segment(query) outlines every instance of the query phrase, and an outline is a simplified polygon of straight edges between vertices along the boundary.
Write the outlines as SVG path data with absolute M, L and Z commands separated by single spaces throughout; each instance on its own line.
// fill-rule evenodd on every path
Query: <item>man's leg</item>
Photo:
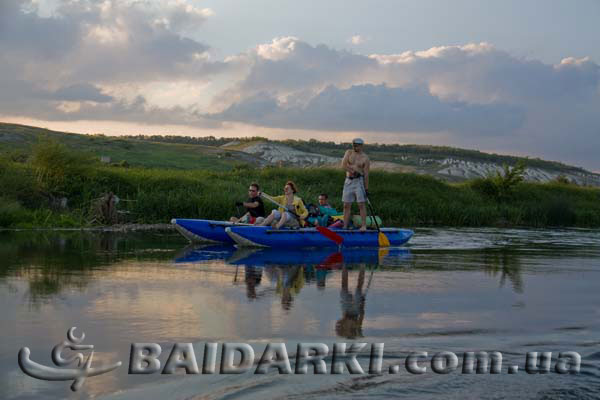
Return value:
M 362 203 L 358 203 L 361 219 L 362 222 L 360 230 L 362 231 L 366 231 L 367 227 L 366 220 L 366 209 L 365 204 L 363 201 Z
M 257 217 L 254 223 L 254 225 L 261 225 L 265 219 L 264 217 Z
M 352 203 L 344 202 L 344 224 L 343 229 L 347 229 L 349 226 L 350 219 L 351 213 L 351 209 Z

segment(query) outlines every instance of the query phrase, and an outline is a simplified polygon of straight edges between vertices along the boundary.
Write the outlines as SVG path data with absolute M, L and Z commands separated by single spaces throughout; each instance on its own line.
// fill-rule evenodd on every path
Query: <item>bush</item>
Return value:
M 11 227 L 22 221 L 30 219 L 28 213 L 16 200 L 12 200 L 5 197 L 0 197 L 0 227 L 6 228 Z
M 544 206 L 547 217 L 546 224 L 552 226 L 573 226 L 576 222 L 576 214 L 570 201 L 562 197 L 549 199 Z
M 20 163 L 16 163 L 0 158 L 0 192 L 5 199 L 15 200 L 23 206 L 27 208 L 33 208 L 45 205 L 46 199 L 39 190 L 31 169 Z
M 513 168 L 504 163 L 503 167 L 503 171 L 501 174 L 498 170 L 494 176 L 490 176 L 484 179 L 478 179 L 472 182 L 471 187 L 478 192 L 499 202 L 506 201 L 513 199 L 514 194 L 517 187 L 524 179 L 525 166 L 523 162 L 518 161 Z
M 68 181 L 78 176 L 81 177 L 89 170 L 92 164 L 92 160 L 91 156 L 70 150 L 64 145 L 54 140 L 44 139 L 38 142 L 34 147 L 33 151 L 32 164 L 39 188 L 50 194 L 64 194 Z
M 498 199 L 499 195 L 498 187 L 497 186 L 492 178 L 480 178 L 474 180 L 470 182 L 470 187 L 475 191 L 485 196 L 494 199 Z
M 572 183 L 564 174 L 560 174 L 562 175 L 558 175 L 553 181 L 555 183 L 564 185 L 568 185 Z

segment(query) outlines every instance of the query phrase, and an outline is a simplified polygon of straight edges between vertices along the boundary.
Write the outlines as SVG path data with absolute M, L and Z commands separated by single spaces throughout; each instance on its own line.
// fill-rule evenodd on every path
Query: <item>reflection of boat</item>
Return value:
M 335 242 L 322 234 L 315 228 L 287 229 L 281 229 L 277 230 L 269 227 L 257 226 L 236 226 L 232 225 L 225 227 L 225 232 L 239 245 L 244 246 L 288 248 L 309 247 L 334 247 L 338 245 Z M 361 246 L 366 247 L 379 247 L 378 231 L 374 230 L 364 231 L 335 229 L 334 232 L 343 238 L 343 247 L 350 247 Z M 389 228 L 382 228 L 381 230 L 386 236 L 392 246 L 400 246 L 407 242 L 413 235 L 413 231 L 405 229 Z
M 216 260 L 225 260 L 230 258 L 237 250 L 233 245 L 217 244 L 212 245 L 190 245 L 184 249 L 176 256 L 175 261 L 177 263 L 199 263 Z
M 399 262 L 410 257 L 410 250 L 402 248 L 388 248 L 384 249 L 372 248 L 343 248 L 340 252 L 330 248 L 319 248 L 308 251 L 299 249 L 284 249 L 270 248 L 252 249 L 242 248 L 236 250 L 233 246 L 219 245 L 190 248 L 188 252 L 176 259 L 175 262 L 184 263 L 204 262 L 214 260 L 222 260 L 229 265 L 239 265 L 255 267 L 270 266 L 297 265 L 314 266 L 321 269 L 330 269 L 339 268 L 343 265 L 361 264 L 378 265 L 395 265 Z
M 230 222 L 198 219 L 172 219 L 171 222 L 182 235 L 192 242 L 220 242 L 233 244 L 235 242 L 225 233 L 225 228 L 234 224 Z

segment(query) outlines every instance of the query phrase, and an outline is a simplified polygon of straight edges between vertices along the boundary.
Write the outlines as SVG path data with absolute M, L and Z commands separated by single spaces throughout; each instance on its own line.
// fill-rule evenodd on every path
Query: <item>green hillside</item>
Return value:
M 452 158 L 475 162 L 515 165 L 518 161 L 523 161 L 527 166 L 565 173 L 588 172 L 582 168 L 571 166 L 555 161 L 548 161 L 537 158 L 529 158 L 480 152 L 482 151 L 455 148 L 446 146 L 421 145 L 409 144 L 405 145 L 395 144 L 376 144 L 368 144 L 368 153 L 372 160 L 393 162 L 410 166 L 423 166 L 423 160 L 443 160 L 447 158 Z M 314 140 L 305 141 L 291 140 L 281 142 L 300 151 L 314 152 L 336 157 L 342 157 L 345 151 L 350 147 L 350 143 L 321 142 Z
M 40 128 L 0 122 L 0 153 L 16 160 L 25 160 L 31 152 L 32 147 L 41 139 L 46 138 L 53 139 L 75 150 L 89 153 L 95 157 L 108 156 L 113 164 L 125 163 L 130 166 L 178 169 L 207 169 L 215 171 L 226 171 L 245 165 L 260 166 L 262 161 L 251 155 L 241 151 L 247 144 L 271 140 L 262 137 L 228 138 L 153 135 L 121 136 L 89 135 L 58 132 Z M 442 146 L 382 144 L 373 143 L 367 146 L 368 153 L 372 160 L 392 162 L 407 167 L 418 167 L 424 171 L 428 171 L 428 162 L 431 162 L 433 176 L 434 168 L 438 165 L 435 161 L 452 158 L 476 162 L 514 165 L 519 161 L 523 161 L 529 167 L 535 167 L 561 173 L 589 173 L 583 169 L 553 161 L 494 154 L 477 151 Z M 270 141 L 276 143 L 281 143 L 298 150 L 341 158 L 345 150 L 349 148 L 349 143 L 322 142 L 312 139 L 305 141 L 292 140 Z M 235 140 L 239 145 L 220 147 Z
M 58 132 L 34 127 L 12 124 L 0 123 L 0 154 L 15 160 L 26 160 L 32 152 L 32 147 L 41 140 L 48 139 L 57 141 L 76 151 L 90 154 L 98 159 L 103 156 L 110 157 L 111 163 L 143 167 L 179 169 L 208 169 L 216 171 L 225 171 L 230 170 L 241 163 L 256 164 L 255 158 L 242 152 L 194 143 L 168 143 L 128 137 L 127 138 L 99 135 L 87 135 Z

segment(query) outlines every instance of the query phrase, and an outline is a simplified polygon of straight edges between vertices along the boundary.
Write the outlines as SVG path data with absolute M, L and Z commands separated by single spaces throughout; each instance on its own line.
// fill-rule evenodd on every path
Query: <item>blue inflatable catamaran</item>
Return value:
M 270 227 L 234 224 L 229 222 L 195 219 L 172 219 L 172 223 L 180 233 L 192 242 L 218 242 L 236 244 L 242 246 L 287 248 L 312 247 L 337 247 L 337 243 L 315 228 L 287 229 L 289 228 L 275 229 Z M 368 230 L 364 232 L 357 230 L 332 229 L 331 231 L 343 238 L 343 247 L 379 247 L 378 235 L 380 233 L 376 230 Z M 391 246 L 399 246 L 408 242 L 413 235 L 413 231 L 407 229 L 389 228 L 382 228 L 381 232 L 388 238 Z

